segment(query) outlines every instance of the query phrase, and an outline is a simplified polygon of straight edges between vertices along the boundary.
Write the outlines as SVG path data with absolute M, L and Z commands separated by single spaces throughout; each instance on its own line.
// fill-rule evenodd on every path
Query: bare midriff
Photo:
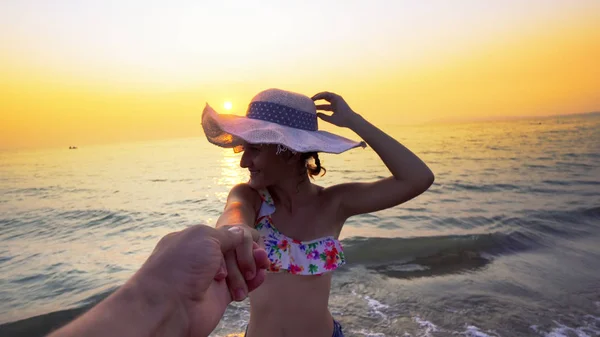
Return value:
M 247 337 L 303 337 L 307 336 L 322 337 L 331 337 L 333 330 L 333 319 L 328 309 L 328 304 L 332 273 L 328 273 L 313 276 L 297 275 L 286 273 L 267 273 L 264 283 L 250 294 L 251 314 Z

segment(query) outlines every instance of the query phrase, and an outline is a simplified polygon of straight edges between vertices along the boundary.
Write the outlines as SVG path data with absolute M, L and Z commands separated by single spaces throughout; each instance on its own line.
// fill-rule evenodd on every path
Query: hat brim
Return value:
M 338 154 L 357 147 L 366 147 L 366 143 L 362 141 L 355 141 L 323 130 L 313 131 L 298 129 L 266 121 L 253 119 L 242 116 L 227 114 L 218 114 L 207 102 L 202 115 L 202 126 L 208 141 L 215 145 L 226 148 L 232 148 L 236 152 L 240 152 L 244 143 L 259 144 L 281 144 L 292 150 L 303 153 L 310 152 L 321 152 Z

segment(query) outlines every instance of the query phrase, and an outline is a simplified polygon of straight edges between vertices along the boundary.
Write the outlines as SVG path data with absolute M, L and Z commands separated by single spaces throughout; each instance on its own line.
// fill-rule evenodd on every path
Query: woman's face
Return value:
M 296 161 L 290 158 L 290 152 L 284 152 L 276 155 L 277 145 L 269 144 L 251 144 L 245 143 L 244 150 L 240 162 L 240 167 L 249 169 L 250 175 L 249 185 L 255 189 L 261 189 L 274 184 L 284 179 L 288 179 L 290 175 L 296 172 L 294 165 Z

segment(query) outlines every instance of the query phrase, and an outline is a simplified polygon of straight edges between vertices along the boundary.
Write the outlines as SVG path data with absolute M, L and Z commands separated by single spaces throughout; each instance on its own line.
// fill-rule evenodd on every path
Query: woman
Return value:
M 341 325 L 333 318 L 328 309 L 328 301 L 333 271 L 346 261 L 338 238 L 345 221 L 354 215 L 378 211 L 404 203 L 426 191 L 434 181 L 434 174 L 416 155 L 353 111 L 340 95 L 327 92 L 320 93 L 311 98 L 297 93 L 275 89 L 268 89 L 254 96 L 245 116 L 219 115 L 207 105 L 204 111 L 202 123 L 207 138 L 211 143 L 243 152 L 240 165 L 250 171 L 250 182 L 237 185 L 230 191 L 224 211 L 215 226 L 242 225 L 247 235 L 263 241 L 271 264 L 264 283 L 250 294 L 250 317 L 246 337 L 268 337 L 343 336 Z M 325 188 L 314 184 L 309 178 L 324 173 L 317 152 L 340 153 L 367 144 L 371 146 L 391 172 L 391 177 L 368 183 L 345 183 Z M 252 247 L 243 247 L 224 256 L 228 272 L 227 282 L 233 299 L 240 302 L 248 294 L 244 281 L 254 279 L 256 272 L 250 259 Z M 365 141 L 357 142 L 317 129 L 318 118 L 337 126 L 349 128 Z M 329 104 L 314 105 L 317 100 L 326 100 Z M 333 114 L 317 113 L 319 109 Z

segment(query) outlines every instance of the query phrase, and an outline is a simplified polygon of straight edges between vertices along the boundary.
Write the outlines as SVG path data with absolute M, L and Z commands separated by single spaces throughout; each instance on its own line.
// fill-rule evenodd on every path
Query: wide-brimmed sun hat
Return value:
M 267 89 L 254 96 L 247 108 L 246 115 L 218 114 L 207 102 L 202 115 L 202 127 L 209 142 L 218 146 L 226 148 L 232 148 L 236 153 L 242 151 L 244 142 L 255 144 L 275 144 L 282 145 L 295 152 L 321 152 L 338 154 L 357 147 L 366 147 L 366 143 L 362 141 L 356 141 L 322 130 L 318 130 L 318 120 L 316 106 L 312 99 L 304 95 L 279 89 Z

